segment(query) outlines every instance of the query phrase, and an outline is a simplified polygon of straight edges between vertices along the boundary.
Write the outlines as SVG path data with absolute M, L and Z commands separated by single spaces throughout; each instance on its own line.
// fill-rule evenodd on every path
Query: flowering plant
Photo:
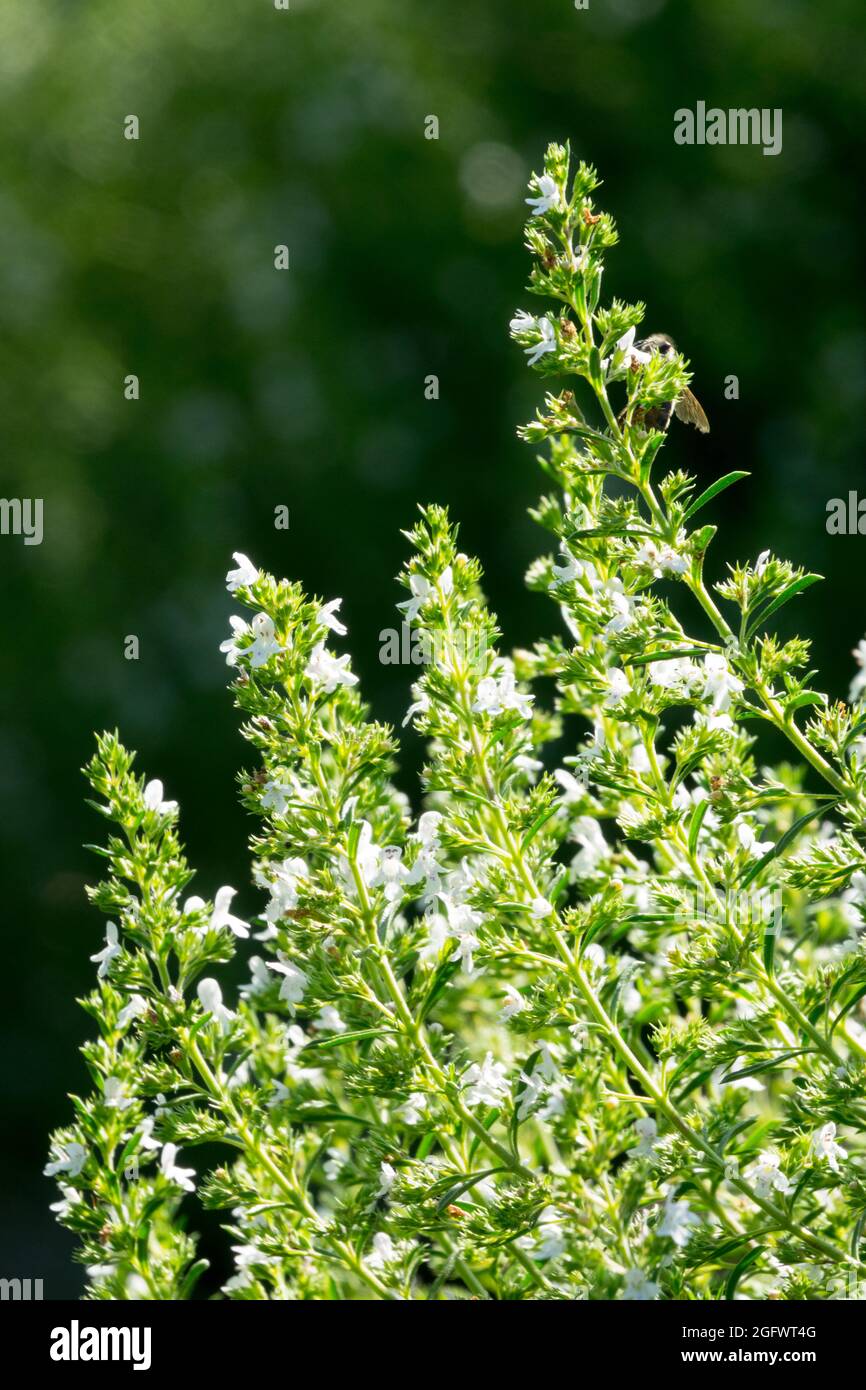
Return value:
M 665 433 L 648 422 L 666 417 L 689 381 L 685 359 L 636 344 L 642 305 L 599 305 L 604 255 L 617 241 L 611 216 L 594 208 L 595 172 L 552 145 L 530 196 L 531 292 L 555 303 L 541 317 L 518 312 L 510 329 L 539 375 L 576 378 L 585 391 L 550 394 L 524 438 L 545 445 L 549 489 L 534 513 L 559 550 L 531 567 L 529 585 L 554 599 L 563 634 L 507 657 L 480 588 L 481 575 L 442 508 L 426 507 L 411 534 L 402 612 L 429 654 L 406 717 L 428 741 L 424 809 L 417 819 L 394 781 L 396 738 L 364 708 L 348 655 L 335 655 L 340 600 L 323 604 L 237 555 L 227 588 L 252 617 L 233 617 L 224 650 L 256 765 L 240 779 L 261 906 L 249 921 L 233 912 L 233 888 L 191 897 L 175 802 L 137 773 L 116 735 L 102 735 L 87 774 L 109 830 L 104 879 L 90 895 L 109 920 L 87 1009 L 99 1034 L 83 1051 L 94 1089 L 51 1143 L 59 1219 L 79 1236 L 90 1298 L 188 1298 L 205 1266 L 187 1229 L 188 1194 L 224 1213 L 235 1262 L 222 1294 L 235 1299 L 666 1299 L 831 1297 L 859 1276 L 866 1193 L 863 1141 L 866 969 L 863 947 L 866 683 L 858 677 L 848 706 L 814 689 L 805 640 L 780 641 L 766 624 L 817 578 L 766 552 L 709 587 L 703 573 L 715 528 L 698 515 L 743 473 L 729 473 L 699 494 L 684 471 L 653 479 Z M 239 997 L 229 998 L 219 970 L 254 941 Z M 766 724 L 788 740 L 791 760 L 770 768 L 759 750 Z M 199 1145 L 222 1146 L 220 1167 L 196 1169 Z M 695 636 L 680 615 L 697 600 Z

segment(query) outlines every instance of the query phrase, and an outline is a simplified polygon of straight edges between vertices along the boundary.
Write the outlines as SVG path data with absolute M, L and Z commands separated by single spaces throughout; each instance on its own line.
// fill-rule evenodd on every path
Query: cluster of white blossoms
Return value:
M 744 682 L 732 671 L 724 654 L 711 652 L 704 657 L 702 665 L 689 657 L 678 657 L 654 661 L 647 664 L 647 677 L 651 685 L 687 700 L 704 702 L 708 708 L 695 710 L 695 722 L 711 729 L 729 730 L 733 729 L 732 705 L 744 688 Z M 615 665 L 606 672 L 607 694 L 605 702 L 609 708 L 617 708 L 632 694 L 633 686 L 628 674 Z
M 86 1008 L 99 1029 L 84 1051 L 94 1088 L 53 1140 L 46 1170 L 60 1185 L 54 1211 L 80 1238 L 90 1298 L 187 1298 L 203 1270 L 189 1219 L 194 1203 L 225 1212 L 235 1269 L 220 1292 L 238 1299 L 701 1300 L 824 1297 L 830 1277 L 863 1270 L 863 1087 L 866 1074 L 866 638 L 848 707 L 812 687 L 807 642 L 784 639 L 766 622 L 817 579 L 766 551 L 713 584 L 703 574 L 715 527 L 697 515 L 742 473 L 717 478 L 702 494 L 687 472 L 654 472 L 666 432 L 649 426 L 682 396 L 690 376 L 679 353 L 650 353 L 639 335 L 640 305 L 600 304 L 604 252 L 617 240 L 611 218 L 593 206 L 596 173 L 554 145 L 528 197 L 533 292 L 549 298 L 545 313 L 516 313 L 510 330 L 539 376 L 571 378 L 521 432 L 532 443 L 548 440 L 547 493 L 534 513 L 553 538 L 528 580 L 554 606 L 556 633 L 508 656 L 482 591 L 482 567 L 458 548 L 458 531 L 443 507 L 425 506 L 411 532 L 398 610 L 423 667 L 405 717 L 427 741 L 418 811 L 396 785 L 397 735 L 369 716 L 342 640 L 341 599 L 323 602 L 236 553 L 225 586 L 247 616 L 232 615 L 224 651 L 253 764 L 238 777 L 250 832 L 257 910 L 223 883 L 211 900 L 188 894 L 193 874 L 179 840 L 178 809 L 160 780 L 141 778 L 117 735 L 103 735 L 86 773 L 111 831 L 93 901 L 108 919 Z M 768 767 L 767 728 L 789 756 Z M 701 636 L 691 637 L 682 614 L 697 603 Z M 199 1173 L 180 1161 L 196 1145 Z M 245 966 L 237 991 L 227 964 Z
M 478 682 L 475 699 L 472 708 L 475 713 L 495 716 L 507 711 L 515 711 L 524 719 L 530 718 L 534 696 L 519 690 L 511 663 L 503 659 L 496 663 L 502 674 L 485 676 Z
M 674 543 L 662 544 L 651 538 L 643 542 L 634 555 L 633 564 L 640 569 L 646 569 L 655 577 L 660 578 L 669 574 L 681 575 L 687 572 L 689 564 L 688 559 L 682 549 L 686 538 L 683 532 Z
M 243 657 L 253 671 L 265 667 L 273 657 L 285 652 L 285 647 L 277 640 L 273 618 L 261 611 L 248 622 L 237 615 L 231 615 L 229 619 L 232 635 L 220 644 L 220 651 L 226 654 L 226 663 L 234 668 Z M 314 647 L 304 671 L 313 691 L 326 695 L 332 693 L 339 685 L 354 686 L 359 678 L 350 670 L 350 659 L 348 655 L 337 657 L 329 649 L 325 637 Z M 244 554 L 235 552 L 236 569 L 228 571 L 225 582 L 230 593 L 236 593 L 239 588 L 252 588 L 261 573 Z M 316 625 L 340 636 L 347 635 L 347 628 L 337 616 L 343 600 L 339 598 L 321 606 L 316 616 Z
M 535 365 L 546 355 L 557 350 L 558 345 L 555 327 L 551 319 L 546 316 L 537 318 L 520 309 L 509 324 L 511 334 L 524 345 L 524 349 L 529 365 Z

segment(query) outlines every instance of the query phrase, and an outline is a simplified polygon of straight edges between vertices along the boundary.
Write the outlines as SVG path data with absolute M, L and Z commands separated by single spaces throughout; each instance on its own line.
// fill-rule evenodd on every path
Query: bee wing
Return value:
M 701 405 L 691 390 L 685 388 L 677 399 L 675 406 L 676 415 L 682 421 L 693 425 L 701 432 L 707 433 L 710 429 L 707 417 Z

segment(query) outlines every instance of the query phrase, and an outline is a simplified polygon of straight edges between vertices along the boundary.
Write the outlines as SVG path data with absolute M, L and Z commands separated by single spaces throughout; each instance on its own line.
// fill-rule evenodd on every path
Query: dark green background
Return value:
M 233 548 L 344 603 L 353 658 L 378 717 L 401 719 L 412 671 L 378 664 L 378 631 L 394 623 L 395 583 L 416 501 L 446 501 L 487 569 L 489 592 L 511 643 L 526 644 L 552 626 L 553 609 L 523 591 L 523 570 L 545 541 L 526 516 L 541 479 L 514 427 L 532 414 L 541 390 L 506 335 L 514 307 L 533 308 L 522 241 L 524 182 L 549 140 L 571 138 L 576 153 L 597 163 L 624 242 L 608 259 L 606 293 L 647 300 L 649 328 L 669 330 L 688 354 L 713 428 L 708 440 L 675 426 L 666 458 L 709 479 L 736 466 L 754 474 L 715 506 L 721 526 L 710 570 L 769 545 L 829 577 L 801 602 L 794 618 L 815 637 L 815 659 L 832 691 L 846 693 L 851 648 L 864 632 L 861 538 L 826 536 L 826 500 L 864 484 L 863 0 L 593 0 L 585 13 L 562 0 L 293 0 L 287 15 L 265 0 L 30 0 L 0 9 L 0 421 L 4 496 L 43 496 L 46 532 L 41 548 L 1 537 L 4 611 L 0 767 L 5 854 L 2 1033 L 2 1276 L 44 1277 L 47 1298 L 79 1289 L 69 1240 L 47 1213 L 54 1186 L 41 1177 L 49 1128 L 70 1117 L 65 1092 L 83 1083 L 76 1045 L 90 1030 L 73 997 L 89 989 L 104 925 L 83 899 L 96 862 L 80 846 L 103 831 L 81 800 L 92 729 L 116 725 L 183 808 L 183 826 L 203 895 L 231 881 L 243 912 L 255 911 L 233 778 L 244 757 L 218 648 L 231 606 L 222 581 Z M 675 146 L 673 112 L 702 98 L 710 105 L 783 108 L 784 150 L 774 159 L 753 148 Z M 405 787 L 412 793 L 420 749 L 407 739 Z M 123 638 L 136 633 L 142 645 L 138 663 L 123 660 Z M 291 271 L 274 272 L 274 244 L 290 246 Z M 141 401 L 123 400 L 124 375 L 140 375 Z M 274 505 L 291 508 L 290 532 L 273 530 Z M 140 141 L 121 138 L 126 114 L 139 115 Z M 439 375 L 441 400 L 424 401 L 423 378 Z M 740 401 L 723 400 L 725 375 L 739 376 Z M 438 143 L 422 138 L 427 114 L 441 121 Z

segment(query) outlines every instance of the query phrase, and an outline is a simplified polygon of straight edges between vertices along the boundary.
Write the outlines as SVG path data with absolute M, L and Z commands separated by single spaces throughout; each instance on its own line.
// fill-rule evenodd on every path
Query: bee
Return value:
M 708 433 L 710 428 L 705 411 L 690 389 L 684 388 L 675 402 L 665 402 L 645 408 L 636 408 L 633 412 L 633 422 L 646 428 L 666 430 L 670 422 L 672 410 L 682 422 L 694 425 L 700 432 Z M 669 334 L 655 333 L 635 343 L 634 347 L 643 352 L 656 352 L 664 358 L 673 355 L 677 350 Z

